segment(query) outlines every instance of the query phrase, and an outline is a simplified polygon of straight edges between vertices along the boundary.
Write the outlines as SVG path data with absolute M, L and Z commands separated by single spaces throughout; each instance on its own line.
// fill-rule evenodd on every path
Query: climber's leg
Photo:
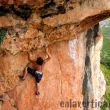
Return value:
M 35 69 L 33 69 L 29 67 L 28 66 L 27 71 L 28 73 L 35 77 Z
M 21 80 L 25 80 L 25 78 L 27 74 L 27 67 L 23 70 L 23 74 L 21 75 L 19 75 L 19 77 Z
M 39 88 L 39 84 L 41 80 L 43 75 L 42 72 L 36 71 L 35 72 L 36 85 L 36 95 L 40 95 Z
M 36 95 L 40 95 L 39 88 L 37 87 L 39 87 L 37 82 L 36 84 Z

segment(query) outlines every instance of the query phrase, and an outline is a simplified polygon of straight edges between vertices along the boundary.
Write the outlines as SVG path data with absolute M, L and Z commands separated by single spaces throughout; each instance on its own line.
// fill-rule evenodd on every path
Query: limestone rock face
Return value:
M 103 42 L 98 23 L 102 20 L 110 16 L 110 0 L 0 0 L 0 110 L 84 110 L 99 110 L 99 108 L 93 108 L 86 106 L 82 105 L 82 102 L 90 101 L 94 100 L 101 101 L 105 92 L 105 88 L 106 84 L 104 77 L 100 69 L 100 50 Z M 31 55 L 34 61 L 39 56 L 43 57 L 44 59 L 47 58 L 47 54 L 45 50 L 44 46 L 49 49 L 51 55 L 51 59 L 44 65 L 43 72 L 43 78 L 39 85 L 40 96 L 35 95 L 36 88 L 36 84 L 35 80 L 32 76 L 28 74 L 25 81 L 20 81 L 18 77 L 23 71 L 26 66 L 29 62 L 28 55 Z M 76 106 L 74 103 L 75 100 Z

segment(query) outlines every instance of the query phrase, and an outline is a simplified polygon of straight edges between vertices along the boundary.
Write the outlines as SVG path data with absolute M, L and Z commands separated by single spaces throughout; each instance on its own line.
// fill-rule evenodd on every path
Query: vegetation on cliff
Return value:
M 101 29 L 102 33 L 104 37 L 103 40 L 103 45 L 101 53 L 101 64 L 103 64 L 108 68 L 110 68 L 110 47 L 109 49 L 110 41 L 110 20 L 108 21 L 109 20 L 105 21 L 107 23 L 103 25 L 102 24 Z
M 5 28 L 0 28 L 0 45 L 2 43 L 5 36 L 7 32 L 7 29 Z
M 106 83 L 107 84 L 106 88 L 106 92 L 104 96 L 104 101 L 109 102 L 110 102 L 110 47 L 109 49 L 110 41 L 110 19 L 106 19 L 108 20 L 103 21 L 101 25 L 101 30 L 104 37 L 103 38 L 103 45 L 101 53 L 101 69 L 105 77 Z M 101 107 L 101 110 L 106 110 L 106 108 L 105 107 Z
M 104 101 L 108 102 L 109 104 L 110 100 L 110 69 L 108 69 L 105 65 L 101 64 L 101 69 L 104 74 L 106 81 L 107 85 L 106 90 L 106 92 L 104 96 Z M 106 108 L 102 106 L 101 110 L 106 110 Z

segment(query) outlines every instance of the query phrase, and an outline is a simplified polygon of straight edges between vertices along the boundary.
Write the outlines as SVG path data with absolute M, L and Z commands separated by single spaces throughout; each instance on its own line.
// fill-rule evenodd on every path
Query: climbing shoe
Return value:
M 25 80 L 24 76 L 19 75 L 19 79 L 23 81 Z
M 40 94 L 40 92 L 38 90 L 35 94 L 39 96 Z

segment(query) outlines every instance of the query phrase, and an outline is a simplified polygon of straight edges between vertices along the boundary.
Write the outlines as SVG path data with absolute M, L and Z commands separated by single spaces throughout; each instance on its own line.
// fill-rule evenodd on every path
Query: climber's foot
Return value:
M 20 75 L 19 76 L 20 80 L 24 81 L 25 79 L 25 77 Z
M 39 96 L 40 94 L 40 92 L 38 90 L 35 94 Z

